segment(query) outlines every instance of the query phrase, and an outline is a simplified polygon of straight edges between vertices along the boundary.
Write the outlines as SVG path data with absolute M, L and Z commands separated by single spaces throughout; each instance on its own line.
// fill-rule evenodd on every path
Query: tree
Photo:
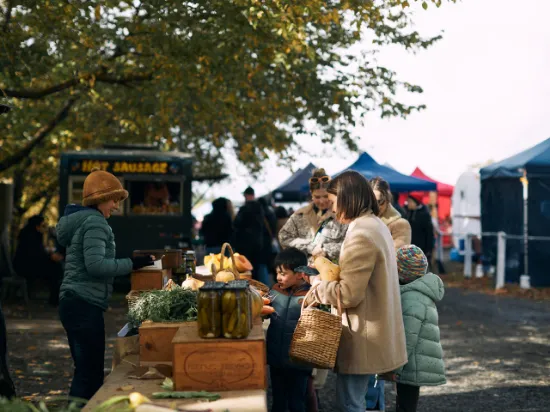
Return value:
M 0 62 L 0 95 L 7 97 L 15 108 L 9 116 L 0 120 L 3 133 L 1 140 L 0 171 L 9 176 L 20 174 L 20 203 L 39 198 L 45 187 L 54 187 L 57 177 L 56 162 L 61 150 L 97 146 L 106 141 L 156 143 L 164 149 L 179 147 L 196 155 L 198 173 L 217 173 L 224 167 L 222 148 L 233 148 L 239 160 L 253 172 L 260 170 L 262 161 L 271 155 L 285 158 L 296 145 L 295 135 L 305 133 L 325 144 L 343 142 L 351 149 L 356 149 L 356 142 L 349 130 L 370 111 L 379 110 L 382 116 L 406 116 L 424 106 L 403 104 L 394 97 L 400 88 L 416 94 L 422 91 L 419 86 L 400 81 L 392 70 L 377 65 L 372 55 L 377 49 L 393 43 L 414 51 L 431 46 L 440 36 L 425 38 L 411 28 L 409 2 L 400 0 L 379 2 L 359 0 L 304 1 L 216 0 L 183 2 L 174 0 L 83 0 L 79 1 L 9 0 L 2 3 Z M 359 55 L 350 53 L 350 48 L 366 37 L 373 39 L 373 47 Z

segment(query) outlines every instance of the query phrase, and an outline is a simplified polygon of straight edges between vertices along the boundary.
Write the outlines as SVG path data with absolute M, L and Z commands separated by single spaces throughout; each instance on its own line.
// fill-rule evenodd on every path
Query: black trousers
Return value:
M 0 306 L 0 397 L 5 397 L 10 398 L 16 396 L 14 385 L 9 373 L 8 367 L 7 356 L 7 333 L 4 315 Z
M 270 373 L 272 389 L 272 396 L 273 400 L 271 412 L 306 412 L 306 405 L 308 381 L 311 375 L 311 371 L 304 371 L 296 369 L 284 368 L 278 368 L 270 366 Z
M 103 310 L 99 307 L 86 302 L 73 293 L 65 293 L 59 304 L 59 311 L 60 319 L 66 332 L 74 364 L 74 374 L 70 390 L 69 396 L 89 400 L 99 389 L 103 385 L 104 375 L 105 333 Z
M 420 387 L 409 385 L 397 383 L 397 391 L 396 408 L 396 412 L 416 412 L 419 396 Z

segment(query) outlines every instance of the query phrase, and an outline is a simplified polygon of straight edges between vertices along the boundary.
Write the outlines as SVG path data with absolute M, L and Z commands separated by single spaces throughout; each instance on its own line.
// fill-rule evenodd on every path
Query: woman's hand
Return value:
M 315 258 L 320 257 L 326 257 L 326 253 L 325 252 L 322 248 L 321 246 L 315 246 L 315 247 L 312 252 L 312 256 Z

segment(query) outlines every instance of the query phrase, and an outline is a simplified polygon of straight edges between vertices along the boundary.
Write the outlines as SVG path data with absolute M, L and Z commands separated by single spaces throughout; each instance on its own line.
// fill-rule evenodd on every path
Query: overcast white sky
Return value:
M 411 116 L 406 120 L 398 119 L 380 120 L 374 112 L 368 119 L 366 127 L 354 131 L 360 138 L 360 147 L 368 152 L 380 163 L 388 162 L 402 173 L 410 174 L 417 165 L 432 177 L 452 185 L 469 165 L 490 160 L 500 160 L 536 144 L 550 136 L 550 23 L 550 0 L 463 0 L 457 4 L 443 4 L 441 8 L 430 7 L 428 11 L 418 10 L 415 19 L 417 29 L 424 34 L 435 34 L 444 29 L 444 39 L 428 50 L 414 55 L 397 48 L 384 50 L 379 56 L 379 61 L 397 72 L 400 79 L 421 85 L 424 91 L 419 100 L 429 106 L 425 111 Z M 260 194 L 270 191 L 290 175 L 290 170 L 276 167 L 275 162 L 267 163 L 260 180 L 254 182 L 242 167 L 233 181 L 213 187 L 212 196 L 223 196 L 240 201 L 241 193 L 248 184 L 252 184 Z M 343 170 L 356 159 L 357 155 L 326 148 L 318 150 L 316 157 L 302 157 L 295 167 L 301 167 L 311 161 L 333 173 Z

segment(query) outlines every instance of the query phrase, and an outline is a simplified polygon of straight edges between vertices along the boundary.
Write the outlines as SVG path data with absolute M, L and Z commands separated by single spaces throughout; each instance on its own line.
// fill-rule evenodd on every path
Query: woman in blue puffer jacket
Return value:
M 71 397 L 90 399 L 103 384 L 105 343 L 104 311 L 108 308 L 108 302 L 112 293 L 114 277 L 128 275 L 131 271 L 152 264 L 154 259 L 149 256 L 120 259 L 115 259 L 115 244 L 113 232 L 106 219 L 119 208 L 119 203 L 128 197 L 128 193 L 115 176 L 108 172 L 95 169 L 87 177 L 84 183 L 82 205 L 67 205 L 64 215 L 57 224 L 58 243 L 66 249 L 66 263 L 64 276 L 60 291 L 59 315 L 67 336 L 75 367 L 74 375 L 69 393 Z

